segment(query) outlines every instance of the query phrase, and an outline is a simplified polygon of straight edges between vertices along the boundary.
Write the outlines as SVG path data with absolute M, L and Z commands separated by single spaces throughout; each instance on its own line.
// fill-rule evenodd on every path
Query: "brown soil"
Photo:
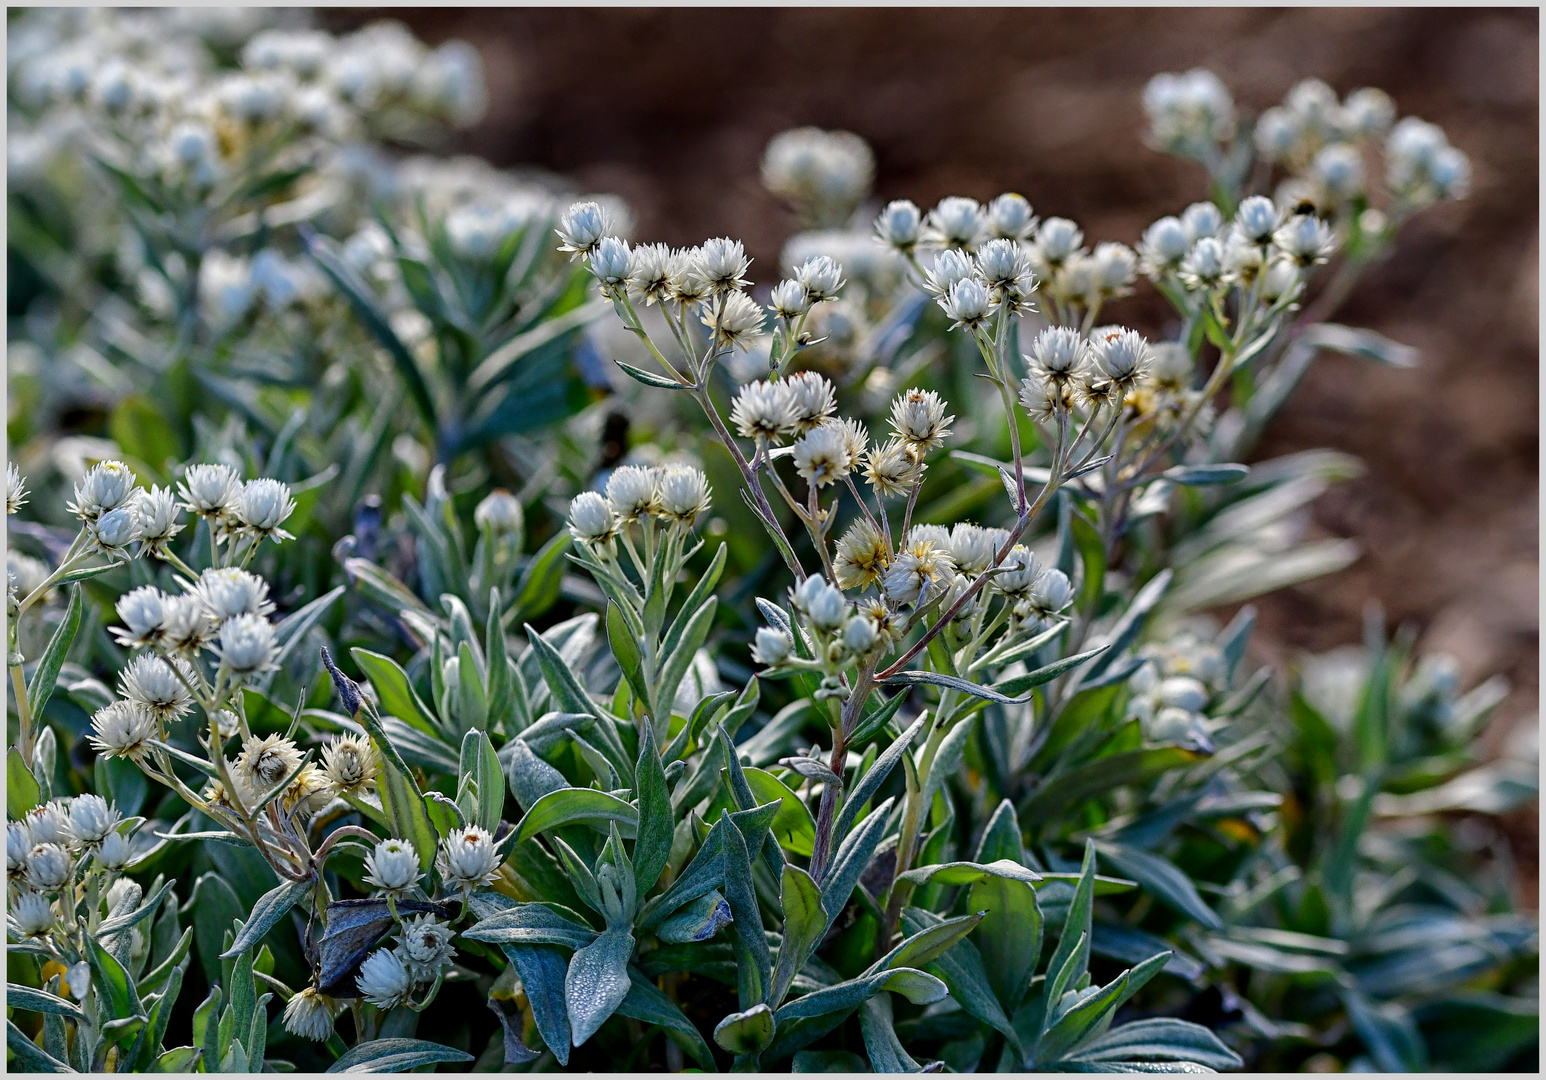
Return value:
M 1341 92 L 1369 84 L 1389 90 L 1401 111 L 1439 123 L 1474 162 L 1472 197 L 1428 211 L 1407 229 L 1393 258 L 1371 272 L 1338 317 L 1418 347 L 1419 370 L 1387 371 L 1347 357 L 1323 357 L 1266 437 L 1261 458 L 1323 445 L 1354 453 L 1368 472 L 1319 500 L 1314 521 L 1323 534 L 1356 537 L 1367 553 L 1350 571 L 1264 599 L 1262 629 L 1279 652 L 1357 642 L 1364 605 L 1377 600 L 1392 619 L 1425 627 L 1425 645 L 1456 654 L 1471 681 L 1500 670 L 1515 683 L 1503 719 L 1530 717 L 1538 699 L 1538 12 L 1515 9 L 1118 10 L 646 9 L 491 10 L 399 9 L 392 12 L 431 42 L 459 36 L 478 44 L 487 66 L 493 107 L 463 146 L 501 165 L 536 164 L 627 198 L 639 216 L 638 235 L 682 245 L 713 235 L 739 236 L 766 267 L 793 222 L 756 181 L 761 148 L 772 134 L 799 123 L 852 130 L 871 140 L 878 158 L 878 195 L 929 203 L 946 194 L 1026 193 L 1039 211 L 1075 218 L 1091 238 L 1134 242 L 1147 222 L 1200 196 L 1201 170 L 1143 148 L 1139 91 L 1152 74 L 1203 65 L 1221 74 L 1247 112 L 1273 105 L 1296 80 L 1317 75 Z M 1139 323 L 1163 313 L 1156 303 L 1135 298 L 1127 317 Z M 327 16 L 338 29 L 379 17 L 356 9 Z

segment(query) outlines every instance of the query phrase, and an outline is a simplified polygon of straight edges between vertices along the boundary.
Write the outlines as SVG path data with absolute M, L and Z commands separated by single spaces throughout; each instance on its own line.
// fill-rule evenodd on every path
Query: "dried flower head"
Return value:
M 641 245 L 633 249 L 627 284 L 628 295 L 649 305 L 669 300 L 672 296 L 671 281 L 672 252 L 667 244 L 655 243 Z
M 990 586 L 1007 597 L 1018 598 L 1026 595 L 1042 572 L 1040 565 L 1027 547 L 1016 543 L 1000 564 L 999 571 L 991 580 Z
M 343 1007 L 331 998 L 322 994 L 314 986 L 309 986 L 293 995 L 283 1011 L 284 1028 L 292 1035 L 315 1042 L 324 1042 L 334 1033 L 334 1018 Z
M 1040 332 L 1034 340 L 1030 352 L 1025 358 L 1032 372 L 1043 379 L 1056 382 L 1069 380 L 1088 362 L 1088 346 L 1077 330 L 1067 327 L 1050 327 Z
M 415 981 L 421 983 L 430 982 L 441 975 L 455 953 L 451 942 L 452 932 L 447 923 L 430 914 L 420 914 L 404 920 L 398 937 L 401 956 Z
M 746 276 L 751 260 L 745 253 L 741 241 L 727 238 L 714 238 L 706 241 L 697 249 L 696 260 L 698 274 L 709 285 L 710 295 L 718 296 L 733 293 L 745 288 L 750 282 Z
M 1093 359 L 1100 371 L 1120 388 L 1130 386 L 1145 375 L 1152 361 L 1152 356 L 1146 339 L 1135 331 L 1119 327 L 1102 327 L 1092 332 L 1090 340 Z
M 946 416 L 947 403 L 933 391 L 912 388 L 899 395 L 894 402 L 890 416 L 891 425 L 897 437 L 905 441 L 914 452 L 919 455 L 941 445 L 950 432 L 949 426 L 955 419 L 953 415 Z
M 783 132 L 771 139 L 766 147 L 761 168 L 762 181 L 767 190 L 790 203 L 801 214 L 817 223 L 834 225 L 843 221 L 868 195 L 873 180 L 875 164 L 873 153 L 864 139 L 847 131 L 825 131 L 811 126 Z
M 369 790 L 375 786 L 375 778 L 379 771 L 379 759 L 371 740 L 365 735 L 341 735 L 332 740 L 322 751 L 323 766 L 329 778 L 339 791 L 354 794 Z
M 803 435 L 825 424 L 836 411 L 835 389 L 830 381 L 815 372 L 800 372 L 783 381 L 788 391 L 793 413 L 791 427 L 794 434 Z
M 917 539 L 903 546 L 892 560 L 883 578 L 883 586 L 886 597 L 895 604 L 905 606 L 921 604 L 933 599 L 949 586 L 955 576 L 954 562 L 948 552 L 931 540 Z
M 906 495 L 921 478 L 924 467 L 922 461 L 911 452 L 910 444 L 900 439 L 893 439 L 884 444 L 871 448 L 865 458 L 864 475 L 879 497 L 894 497 Z
M 833 562 L 833 568 L 837 585 L 843 590 L 866 589 L 880 580 L 889 562 L 889 544 L 878 526 L 867 518 L 860 517 L 843 535 L 836 546 Z
M 261 797 L 300 768 L 303 756 L 293 741 L 281 735 L 248 738 L 235 760 L 232 777 L 243 790 L 244 802 L 252 802 L 248 797 Z

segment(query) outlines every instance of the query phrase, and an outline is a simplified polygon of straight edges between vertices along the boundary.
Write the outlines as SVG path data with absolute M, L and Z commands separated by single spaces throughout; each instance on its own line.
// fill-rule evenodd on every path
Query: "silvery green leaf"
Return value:
M 1112 864 L 1118 872 L 1137 881 L 1143 888 L 1172 909 L 1209 929 L 1218 930 L 1223 924 L 1219 917 L 1202 899 L 1190 878 L 1172 863 L 1160 856 L 1140 849 L 1106 841 L 1096 841 L 1096 849 L 1101 857 Z
M 854 824 L 858 813 L 874 794 L 928 723 L 928 718 L 921 714 L 909 728 L 878 756 L 874 764 L 847 795 L 834 827 L 833 842 L 839 846 L 843 843 Z
M 1161 1017 L 1134 1021 L 1117 1026 L 1078 1050 L 1072 1060 L 1100 1065 L 1147 1062 L 1188 1062 L 1214 1070 L 1240 1069 L 1244 1063 L 1207 1028 L 1183 1020 Z
M 1213 464 L 1179 465 L 1166 470 L 1163 477 L 1177 484 L 1188 486 L 1199 486 L 1232 484 L 1244 479 L 1251 472 L 1248 466 L 1230 463 L 1231 464 Z
M 516 843 L 548 830 L 575 823 L 582 823 L 605 833 L 609 824 L 616 823 L 626 838 L 634 837 L 638 824 L 638 810 L 628 802 L 607 793 L 592 789 L 566 788 L 550 792 L 538 799 L 521 819 Z
M 632 934 L 623 927 L 610 927 L 588 945 L 576 951 L 570 961 L 565 982 L 565 998 L 570 1021 L 573 1046 L 583 1045 L 612 1014 L 628 994 L 631 987 L 627 966 L 635 945 Z
M 677 913 L 661 922 L 656 932 L 662 941 L 675 944 L 706 941 L 732 921 L 732 914 L 728 903 L 718 891 L 712 891 L 679 909 Z
M 891 809 L 895 801 L 894 797 L 879 804 L 843 839 L 821 883 L 823 909 L 826 913 L 828 928 L 847 904 L 860 877 L 868 866 L 886 828 Z
M 1305 543 L 1286 551 L 1269 552 L 1241 545 L 1232 545 L 1219 549 L 1181 569 L 1177 576 L 1176 588 L 1167 600 L 1167 609 L 1182 613 L 1203 610 L 1249 599 L 1299 583 L 1339 572 L 1358 560 L 1362 548 L 1355 540 L 1324 540 Z
M 715 1042 L 728 1052 L 736 1055 L 755 1054 L 765 1048 L 772 1039 L 775 1027 L 773 1012 L 765 1003 L 759 1003 L 743 1011 L 729 1014 L 720 1021 L 713 1034 Z
M 361 1042 L 337 1059 L 326 1071 L 330 1073 L 382 1073 L 405 1072 L 424 1065 L 469 1062 L 474 1058 L 465 1052 L 425 1040 L 400 1038 L 389 1038 Z

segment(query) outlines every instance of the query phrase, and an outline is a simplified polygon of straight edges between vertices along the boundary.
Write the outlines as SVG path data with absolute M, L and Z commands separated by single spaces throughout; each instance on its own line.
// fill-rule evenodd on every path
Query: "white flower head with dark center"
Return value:
M 120 677 L 119 693 L 126 699 L 142 706 L 160 723 L 176 720 L 187 713 L 192 707 L 192 695 L 187 683 L 193 679 L 194 673 L 184 660 L 174 658 L 170 661 L 149 654 L 132 658 Z
M 624 285 L 632 274 L 632 257 L 628 243 L 617 237 L 608 236 L 602 239 L 591 254 L 590 267 L 593 274 L 603 286 L 614 287 Z
M 419 859 L 413 847 L 403 840 L 395 838 L 389 838 L 377 844 L 375 850 L 365 857 L 365 883 L 382 892 L 397 895 L 415 885 L 422 876 Z
M 601 543 L 611 539 L 615 533 L 617 525 L 613 512 L 606 498 L 598 492 L 588 491 L 580 494 L 571 502 L 569 514 L 569 531 L 575 540 L 587 543 Z
M 835 389 L 830 381 L 815 372 L 800 372 L 783 381 L 787 387 L 793 411 L 792 429 L 795 434 L 802 435 L 824 425 L 836 410 Z
M 1012 598 L 1018 598 L 1026 595 L 1042 573 L 1042 569 L 1034 556 L 1026 546 L 1018 544 L 1013 546 L 1000 565 L 1000 572 L 993 577 L 990 584 L 997 591 Z
M 612 512 L 618 520 L 626 524 L 634 523 L 655 512 L 658 505 L 658 476 L 655 470 L 649 467 L 633 465 L 622 465 L 614 470 L 606 485 L 607 500 Z
M 932 540 L 917 539 L 903 546 L 891 561 L 883 579 L 883 586 L 886 597 L 898 605 L 907 606 L 925 603 L 937 596 L 952 583 L 956 575 L 953 561 L 949 553 Z
M 1119 387 L 1130 386 L 1146 374 L 1152 361 L 1152 354 L 1145 338 L 1135 331 L 1119 327 L 1101 327 L 1091 333 L 1091 345 L 1094 361 L 1101 372 Z
M 776 382 L 760 381 L 747 384 L 741 390 L 732 405 L 731 418 L 741 436 L 750 439 L 765 439 L 773 443 L 794 429 L 797 419 L 796 406 L 790 389 L 791 379 Z
M 27 859 L 26 880 L 31 887 L 41 892 L 56 892 L 70 882 L 75 868 L 74 861 L 65 845 L 54 843 L 38 843 L 29 851 Z
M 709 509 L 711 501 L 707 478 L 701 470 L 687 465 L 672 465 L 666 467 L 659 477 L 656 513 L 662 520 L 689 528 L 695 520 Z
M 454 955 L 455 950 L 451 943 L 452 932 L 448 924 L 431 914 L 421 914 L 404 920 L 398 937 L 401 955 L 410 973 L 418 983 L 429 983 L 442 974 Z
M 114 607 L 123 626 L 110 628 L 112 635 L 119 643 L 127 648 L 145 647 L 154 644 L 159 637 L 166 598 L 154 585 L 144 585 L 122 595 Z
M 322 994 L 313 986 L 309 986 L 293 995 L 283 1011 L 283 1020 L 286 1031 L 299 1038 L 315 1042 L 325 1042 L 334 1032 L 334 1018 L 340 1007 L 332 998 Z
M 953 526 L 945 543 L 957 570 L 963 574 L 975 577 L 992 565 L 999 549 L 1008 536 L 1007 530 L 988 528 L 964 522 Z
M 1044 379 L 1055 381 L 1067 380 L 1079 372 L 1087 364 L 1089 348 L 1077 330 L 1067 327 L 1050 327 L 1040 332 L 1032 343 L 1031 351 L 1026 358 L 1032 372 Z
M 260 478 L 246 482 L 237 497 L 235 508 L 237 518 L 244 527 L 261 536 L 276 541 L 293 538 L 292 534 L 279 527 L 294 512 L 296 505 L 287 484 L 269 478 Z
M 23 938 L 44 937 L 54 928 L 55 918 L 51 902 L 41 893 L 28 890 L 20 892 L 9 906 L 8 919 L 18 936 Z
M 792 651 L 793 643 L 789 635 L 781 629 L 764 626 L 758 628 L 751 651 L 753 661 L 767 667 L 775 667 L 784 661 Z
M 392 1009 L 408 1000 L 413 988 L 414 980 L 403 960 L 396 951 L 378 949 L 365 960 L 356 979 L 356 984 L 362 996 L 371 1004 L 384 1011 Z
M 834 575 L 838 586 L 843 590 L 866 589 L 882 578 L 890 557 L 887 541 L 878 526 L 867 518 L 860 516 L 843 535 L 836 546 L 833 562 Z
M 1281 218 L 1277 208 L 1270 198 L 1263 196 L 1250 196 L 1242 201 L 1236 212 L 1234 223 L 1242 235 L 1253 244 L 1266 244 L 1278 226 Z
M 369 790 L 375 786 L 375 779 L 379 771 L 379 759 L 373 744 L 366 735 L 346 735 L 337 736 L 322 751 L 323 766 L 328 778 L 339 791 L 354 794 Z
M 786 320 L 793 320 L 807 313 L 812 306 L 812 299 L 806 287 L 797 280 L 785 279 L 773 288 L 770 297 L 770 306 L 777 316 Z
M 242 487 L 240 477 L 233 468 L 223 464 L 199 464 L 188 467 L 178 489 L 186 508 L 203 517 L 214 518 L 229 514 Z
M 474 512 L 474 523 L 481 530 L 487 530 L 499 538 L 520 535 L 524 530 L 524 511 L 519 500 L 506 489 L 497 488 L 479 502 Z
M 908 200 L 896 200 L 889 203 L 876 219 L 874 230 L 879 240 L 903 254 L 909 254 L 918 244 L 921 231 L 921 212 L 915 204 Z
M 308 762 L 302 766 L 294 781 L 287 787 L 281 798 L 281 803 L 286 812 L 295 811 L 305 815 L 315 814 L 328 805 L 337 794 L 337 788 L 331 780 L 328 773 L 314 763 Z
M 304 757 L 293 741 L 281 735 L 274 734 L 265 737 L 248 739 L 234 761 L 233 778 L 246 796 L 254 798 L 261 797 L 287 777 L 297 772 Z
M 947 404 L 936 392 L 914 388 L 901 393 L 894 401 L 890 415 L 890 423 L 897 437 L 904 440 L 917 455 L 942 445 L 950 431 L 949 425 L 956 419 L 953 415 L 946 415 Z
M 148 490 L 140 490 L 136 506 L 139 517 L 142 541 L 159 551 L 182 530 L 183 526 L 178 520 L 181 508 L 177 502 L 175 493 L 169 488 L 153 486 Z
M 580 256 L 590 256 L 606 237 L 613 235 L 615 228 L 611 214 L 597 202 L 587 201 L 573 204 L 561 215 L 556 232 L 562 241 L 558 250 Z
M 696 258 L 698 274 L 709 284 L 711 294 L 716 296 L 744 289 L 750 282 L 746 276 L 751 260 L 746 256 L 741 241 L 727 238 L 714 238 L 706 241 L 698 248 Z
M 248 614 L 266 616 L 274 611 L 274 604 L 268 600 L 268 584 L 261 577 L 239 568 L 206 569 L 201 575 L 195 590 L 198 596 L 214 619 L 221 622 L 239 615 Z
M 1028 238 L 1036 226 L 1036 220 L 1031 204 L 1021 195 L 1014 193 L 1004 193 L 990 202 L 986 211 L 987 230 L 993 237 L 1011 240 L 1023 240 Z
M 217 653 L 223 666 L 236 675 L 248 675 L 277 668 L 274 661 L 279 649 L 273 625 L 264 618 L 253 614 L 243 614 L 227 620 L 220 626 Z
M 138 761 L 149 749 L 147 741 L 157 735 L 154 717 L 142 706 L 132 702 L 120 700 L 112 703 L 95 713 L 92 720 L 93 733 L 89 740 L 104 756 L 125 758 Z
M 941 200 L 929 214 L 925 223 L 925 235 L 929 242 L 944 247 L 972 249 L 984 233 L 985 220 L 982 208 L 976 200 L 958 196 L 951 196 Z
M 87 523 L 97 522 L 102 516 L 116 509 L 125 508 L 135 492 L 136 475 L 121 461 L 109 460 L 94 465 L 74 488 L 74 499 L 66 508 Z
M 745 292 L 735 291 L 723 296 L 723 305 L 717 300 L 705 301 L 700 312 L 700 322 L 711 330 L 715 346 L 717 350 L 748 349 L 764 335 L 765 310 Z
M 845 283 L 843 277 L 843 269 L 836 261 L 826 255 L 818 255 L 808 259 L 795 269 L 794 278 L 807 289 L 812 303 L 835 299 Z
M 976 266 L 972 257 L 965 252 L 954 249 L 946 249 L 937 255 L 930 270 L 926 273 L 923 285 L 924 289 L 938 300 L 942 300 L 958 282 L 972 278 L 976 273 Z
M 850 417 L 830 419 L 828 425 L 834 425 L 840 429 L 852 463 L 857 463 L 863 456 L 869 444 L 867 430 L 862 422 Z
M 895 497 L 906 495 L 921 478 L 924 467 L 921 458 L 914 455 L 908 442 L 897 437 L 884 444 L 871 448 L 865 457 L 864 474 L 867 481 L 875 491 L 878 497 Z
M 88 793 L 78 796 L 69 805 L 70 829 L 76 839 L 83 845 L 91 847 L 100 843 L 120 822 L 121 816 L 114 806 L 98 795 Z
M 15 464 L 7 464 L 5 498 L 7 516 L 12 515 L 18 512 L 21 506 L 27 502 L 27 493 L 24 480 Z
M 1041 257 L 1049 266 L 1058 267 L 1078 250 L 1083 241 L 1083 234 L 1074 222 L 1063 218 L 1055 217 L 1044 220 L 1037 230 L 1035 243 Z
M 672 253 L 668 245 L 657 243 L 639 245 L 632 250 L 627 286 L 629 295 L 649 306 L 671 298 L 671 271 Z
M 1307 267 L 1327 260 L 1336 249 L 1336 243 L 1330 226 L 1313 214 L 1297 214 L 1290 217 L 1273 235 L 1273 244 L 1300 267 Z
M 1179 218 L 1168 216 L 1157 220 L 1145 230 L 1139 245 L 1140 264 L 1144 272 L 1151 276 L 1158 276 L 1177 267 L 1188 252 L 1192 242 L 1189 233 Z
M 442 880 L 448 887 L 466 892 L 481 885 L 488 884 L 497 875 L 500 865 L 500 857 L 488 831 L 477 825 L 471 825 L 453 831 L 441 844 L 436 860 L 436 866 Z

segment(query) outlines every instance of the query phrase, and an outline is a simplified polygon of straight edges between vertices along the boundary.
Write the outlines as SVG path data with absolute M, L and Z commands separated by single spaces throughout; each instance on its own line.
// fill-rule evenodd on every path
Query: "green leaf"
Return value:
M 363 1042 L 348 1051 L 327 1069 L 327 1073 L 380 1073 L 405 1072 L 423 1065 L 470 1062 L 474 1060 L 471 1054 L 429 1041 L 415 1039 L 393 1038 Z
M 893 803 L 894 798 L 882 802 L 842 841 L 822 882 L 822 905 L 827 915 L 828 928 L 846 905 L 860 877 L 871 861 L 884 831 Z
M 16 821 L 24 818 L 27 811 L 38 805 L 41 801 L 39 785 L 25 764 L 19 750 L 13 747 L 7 753 L 7 805 L 9 817 Z
M 1145 783 L 1166 772 L 1196 762 L 1201 755 L 1174 745 L 1124 752 L 1093 760 L 1050 780 L 1036 790 L 1019 809 L 1022 825 L 1061 819 L 1069 807 L 1122 787 Z
M 896 764 L 928 723 L 926 715 L 920 715 L 913 724 L 884 751 L 846 797 L 834 827 L 833 840 L 834 844 L 842 844 L 855 822 L 858 812 L 880 787 Z
M 137 984 L 140 991 L 144 993 L 154 992 L 171 974 L 187 955 L 192 945 L 194 929 L 191 925 L 185 929 L 169 955 L 153 970 L 139 979 Z M 158 933 L 165 917 L 157 923 Z
M 27 688 L 28 705 L 32 716 L 41 722 L 43 710 L 52 694 L 62 665 L 80 624 L 83 606 L 82 587 L 78 584 L 69 587 L 70 597 L 65 614 L 49 641 Z
M 980 924 L 982 917 L 981 912 L 947 919 L 909 936 L 884 957 L 870 967 L 869 972 L 901 967 L 921 967 L 943 954 Z
M 650 686 L 645 676 L 642 657 L 635 630 L 630 625 L 619 603 L 608 601 L 605 622 L 609 645 L 615 659 L 635 697 L 644 706 L 646 711 L 653 716 L 654 708 Z
M 1171 582 L 1173 575 L 1171 569 L 1165 569 L 1153 577 L 1138 591 L 1122 616 L 1105 638 L 1106 652 L 1092 663 L 1082 676 L 1086 680 L 1096 680 L 1140 633 L 1149 614 L 1159 602 Z
M 518 619 L 522 621 L 542 615 L 560 598 L 565 565 L 564 556 L 572 540 L 566 529 L 560 529 L 532 558 L 523 570 L 516 584 L 514 602 L 503 618 L 506 623 Z
M 1125 971 L 1114 981 L 1092 993 L 1085 993 L 1053 1022 L 1037 1043 L 1034 1053 L 1038 1065 L 1058 1060 L 1085 1037 L 1107 1022 L 1125 993 L 1128 975 Z
M 1166 470 L 1161 474 L 1163 478 L 1182 485 L 1193 486 L 1222 485 L 1235 483 L 1245 478 L 1250 472 L 1249 467 L 1241 464 L 1222 463 L 1215 464 L 1179 465 Z
M 1065 920 L 1058 946 L 1047 968 L 1046 1002 L 1048 1011 L 1056 1006 L 1064 992 L 1075 987 L 1087 971 L 1091 935 L 1095 874 L 1095 848 L 1087 839 L 1080 877 Z
M 617 1013 L 662 1028 L 668 1036 L 708 1071 L 714 1068 L 712 1052 L 698 1030 L 682 1011 L 653 984 L 631 967 L 629 971 L 630 985 L 629 992 L 617 1009 Z
M 990 985 L 1010 1016 L 1016 1011 L 1034 975 L 1043 945 L 1043 921 L 1034 886 L 1026 882 L 1002 876 L 990 876 L 978 881 L 971 888 L 967 902 L 968 910 L 983 912 L 983 920 L 977 931 L 984 968 Z
M 1118 872 L 1137 881 L 1141 886 L 1170 908 L 1212 930 L 1222 929 L 1222 920 L 1202 899 L 1190 878 L 1173 864 L 1162 857 L 1138 848 L 1108 842 L 1098 841 L 1095 846 L 1101 857 L 1111 863 Z
M 860 1029 L 872 1070 L 877 1073 L 920 1073 L 923 1069 L 906 1051 L 896 1033 L 894 1016 L 889 995 L 877 995 L 866 1001 L 860 1008 Z
M 114 1018 L 125 1019 L 138 1015 L 143 1017 L 143 1012 L 133 979 L 118 960 L 93 936 L 86 934 L 85 938 L 87 958 L 93 974 L 93 985 L 104 998 Z
M 775 1008 L 780 1005 L 792 982 L 825 932 L 828 920 L 822 905 L 821 890 L 806 871 L 786 863 L 782 875 L 781 903 L 784 917 L 782 940 L 766 1001 Z
M 779 1026 L 797 1019 L 816 1017 L 856 1008 L 874 994 L 884 991 L 900 993 L 915 1004 L 926 1005 L 942 999 L 948 994 L 947 985 L 935 976 L 912 968 L 895 968 L 863 976 L 812 992 L 781 1007 L 774 1015 Z
M 669 654 L 658 675 L 654 701 L 658 710 L 663 714 L 669 713 L 681 682 L 692 663 L 695 655 L 706 639 L 713 622 L 718 602 L 716 597 L 710 597 L 691 617 L 673 651 Z M 656 716 L 657 723 L 662 720 L 662 716 Z
M 634 936 L 624 927 L 610 927 L 590 944 L 575 952 L 570 962 L 565 982 L 565 998 L 570 1020 L 573 1046 L 583 1045 L 612 1014 L 632 989 L 627 967 L 634 948 Z
M 221 959 L 234 958 L 255 946 L 295 904 L 301 901 L 312 887 L 312 883 L 308 881 L 296 882 L 283 882 L 260 898 L 229 949 L 219 955 Z
M 599 936 L 596 931 L 578 918 L 562 914 L 553 907 L 540 903 L 525 903 L 488 915 L 461 933 L 463 937 L 495 944 L 554 945 L 575 951 L 590 945 Z
M 6 988 L 6 1004 L 8 1008 L 21 1009 L 41 1014 L 63 1016 L 79 1023 L 84 1023 L 86 1018 L 80 1008 L 73 1003 L 50 992 L 8 982 Z
M 18 1072 L 31 1073 L 70 1073 L 75 1071 L 70 1066 L 47 1053 L 39 1047 L 18 1028 L 14 1022 L 7 1018 L 7 1047 L 15 1056 L 14 1066 Z
M 1108 646 L 1103 645 L 1087 651 L 1055 661 L 1024 675 L 1012 677 L 995 684 L 995 690 L 1006 693 L 1019 694 L 1048 682 L 1107 651 Z
M 743 774 L 756 805 L 765 805 L 778 799 L 780 807 L 771 827 L 775 837 L 782 848 L 794 855 L 809 857 L 814 853 L 815 825 L 809 810 L 797 794 L 779 779 L 763 769 L 745 767 Z
M 674 944 L 685 944 L 707 941 L 732 921 L 732 914 L 727 900 L 717 891 L 711 891 L 679 909 L 677 913 L 661 922 L 656 932 L 662 941 Z
M 559 651 L 530 624 L 526 624 L 525 629 L 540 670 L 556 704 L 562 711 L 588 714 L 604 720 L 605 716 L 585 689 L 582 682 L 565 661 Z
M 721 811 L 720 823 L 726 826 L 721 837 L 723 888 L 733 916 L 731 931 L 736 953 L 739 998 L 742 1009 L 748 1009 L 766 998 L 771 981 L 772 959 L 767 943 L 754 886 L 747 839 L 731 820 L 728 811 Z
M 949 886 L 973 885 L 986 880 L 1001 879 L 1030 883 L 1041 882 L 1042 875 L 1010 860 L 998 860 L 987 865 L 970 862 L 956 862 L 919 867 L 899 875 L 899 879 L 918 885 L 934 882 Z
M 723 1018 L 716 1027 L 713 1034 L 715 1042 L 728 1052 L 737 1055 L 756 1054 L 766 1047 L 772 1038 L 775 1027 L 773 1012 L 767 1004 L 759 1003 L 744 1011 L 732 1013 Z
M 483 678 L 470 642 L 462 640 L 458 652 L 458 673 L 459 693 L 457 699 L 457 721 L 460 734 L 464 735 L 470 731 L 487 729 L 488 723 L 488 705 L 484 693 Z
M 906 691 L 899 691 L 864 716 L 848 739 L 849 746 L 854 747 L 860 746 L 883 730 L 900 709 L 908 695 Z
M 681 383 L 669 377 L 648 372 L 614 359 L 614 363 L 633 379 L 645 385 L 660 389 L 675 390 L 691 389 L 689 385 Z
M 652 889 L 668 862 L 673 841 L 675 819 L 663 766 L 656 746 L 653 725 L 646 723 L 641 726 L 640 749 L 635 772 L 635 788 L 638 816 L 637 839 L 632 852 L 632 858 L 639 895 L 644 895 Z
M 431 712 L 421 701 L 409 682 L 406 672 L 392 659 L 355 646 L 349 651 L 375 690 L 384 713 L 397 718 L 428 735 L 438 737 L 438 727 Z
M 584 823 L 601 832 L 606 832 L 610 823 L 616 823 L 625 839 L 635 837 L 639 821 L 638 811 L 629 803 L 613 795 L 595 789 L 565 788 L 546 794 L 536 801 L 523 817 L 517 831 L 516 844 L 540 833 L 569 824 Z
M 878 681 L 886 685 L 933 685 L 962 692 L 981 699 L 1000 704 L 1023 704 L 1029 697 L 1018 698 L 1010 697 L 995 688 L 986 687 L 958 677 L 927 670 L 904 670 Z
M 1017 1055 L 1023 1059 L 1024 1054 L 1018 1034 L 990 987 L 979 951 L 971 941 L 962 939 L 927 966 L 928 970 L 944 982 L 950 994 L 968 1014 L 1003 1034 Z M 940 917 L 918 908 L 908 907 L 903 910 L 902 923 L 905 932 L 911 936 L 944 922 Z
M 1069 518 L 1070 534 L 1073 544 L 1078 552 L 1083 571 L 1077 607 L 1088 616 L 1093 614 L 1103 593 L 1106 562 L 1104 542 L 1095 526 L 1082 514 L 1071 509 Z
M 200 1048 L 205 1062 L 218 1062 L 218 1009 L 222 999 L 221 987 L 216 983 L 211 985 L 207 998 L 195 1009 L 192 1022 L 192 1031 L 194 1043 Z
M 378 789 L 383 809 L 392 825 L 394 835 L 409 842 L 418 854 L 421 871 L 427 874 L 432 868 L 439 840 L 438 834 L 431 820 L 425 800 L 411 774 L 392 760 L 396 753 L 390 752 L 388 744 L 382 747 L 381 771 L 378 777 Z
M 165 1051 L 155 1059 L 149 1070 L 154 1073 L 190 1073 L 194 1071 L 196 1063 L 202 1052 L 198 1047 L 184 1046 Z
M 505 794 L 504 774 L 492 743 L 483 731 L 468 731 L 462 742 L 459 773 L 462 783 L 470 779 L 477 784 L 478 797 L 476 823 L 491 833 L 497 829 L 504 806 Z
M 1149 1018 L 1126 1023 L 1112 1029 L 1082 1048 L 1073 1056 L 1073 1060 L 1087 1063 L 1188 1062 L 1213 1070 L 1240 1069 L 1243 1061 L 1208 1029 L 1196 1024 L 1174 1018 Z

